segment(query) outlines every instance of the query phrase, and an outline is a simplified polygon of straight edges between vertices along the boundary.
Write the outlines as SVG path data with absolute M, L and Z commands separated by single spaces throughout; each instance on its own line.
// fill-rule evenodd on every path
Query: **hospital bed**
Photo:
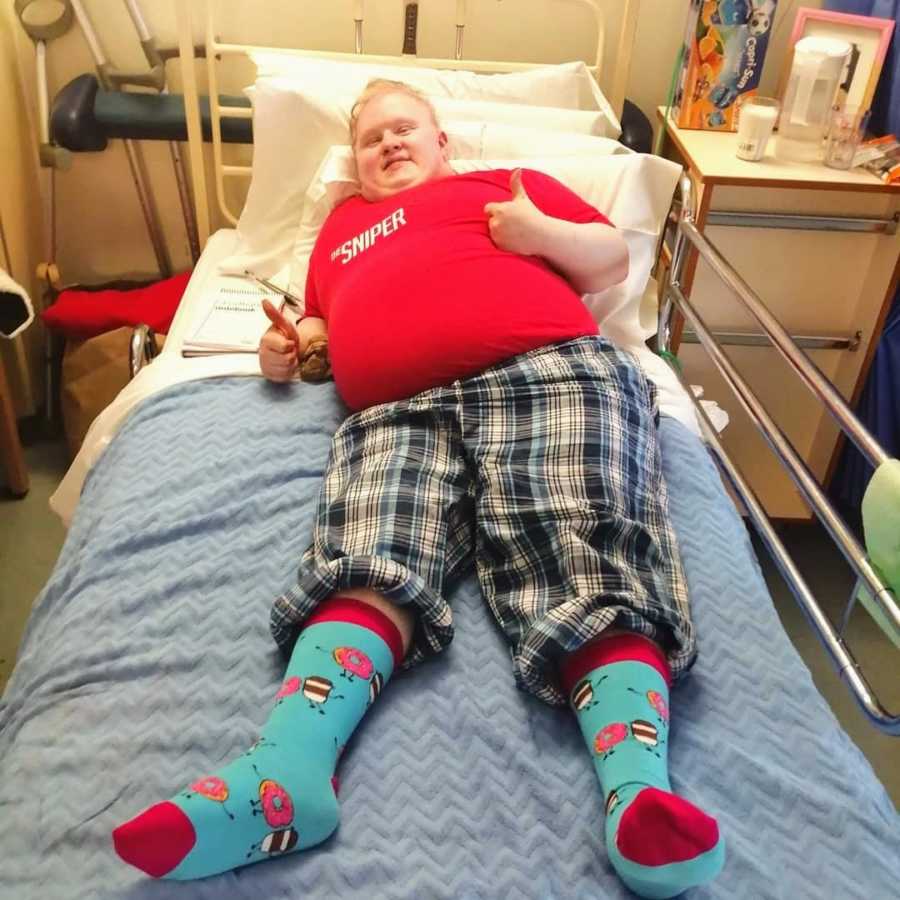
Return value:
M 343 821 L 336 835 L 319 848 L 195 883 L 152 882 L 118 861 L 109 833 L 117 824 L 249 747 L 265 719 L 284 667 L 267 632 L 270 600 L 289 584 L 308 536 L 332 434 L 345 414 L 331 384 L 276 386 L 254 376 L 254 361 L 181 360 L 177 349 L 192 309 L 240 241 L 239 229 L 210 230 L 204 187 L 190 5 L 177 4 L 198 222 L 206 245 L 162 355 L 144 368 L 87 436 L 93 450 L 76 462 L 55 501 L 72 523 L 58 562 L 34 608 L 0 712 L 0 898 L 484 898 L 611 898 L 628 896 L 605 859 L 600 790 L 573 716 L 515 691 L 504 644 L 470 577 L 452 595 L 458 637 L 444 656 L 394 680 L 345 754 L 340 768 Z M 717 462 L 736 486 L 848 680 L 875 723 L 896 734 L 898 721 L 873 697 L 844 644 L 804 587 L 700 408 L 701 437 L 677 404 L 659 422 L 663 464 L 700 642 L 700 660 L 675 694 L 670 766 L 675 789 L 717 815 L 729 849 L 725 869 L 715 882 L 690 894 L 698 898 L 888 898 L 900 891 L 900 818 L 864 757 L 843 732 L 780 625 L 739 513 L 724 488 Z M 689 246 L 708 256 L 738 293 L 748 290 L 691 224 L 690 185 L 682 182 L 673 219 L 678 239 L 661 316 L 661 346 L 665 346 L 675 303 L 702 339 L 705 330 L 679 289 L 678 276 Z M 216 58 L 249 50 L 218 41 L 212 1 L 206 25 L 207 77 L 214 97 Z M 217 201 L 225 204 L 228 173 L 220 144 L 213 144 Z M 636 11 L 630 4 L 621 31 L 627 50 Z M 885 615 L 897 614 L 891 596 L 880 586 Z

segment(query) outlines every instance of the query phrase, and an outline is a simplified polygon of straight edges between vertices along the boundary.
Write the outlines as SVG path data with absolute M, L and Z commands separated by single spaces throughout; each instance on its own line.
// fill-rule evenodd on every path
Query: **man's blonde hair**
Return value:
M 350 130 L 351 144 L 355 145 L 357 137 L 357 128 L 359 116 L 366 104 L 376 96 L 391 93 L 403 93 L 417 100 L 427 108 L 436 127 L 439 127 L 438 117 L 434 106 L 425 94 L 405 82 L 381 78 L 371 79 L 352 107 L 350 115 Z

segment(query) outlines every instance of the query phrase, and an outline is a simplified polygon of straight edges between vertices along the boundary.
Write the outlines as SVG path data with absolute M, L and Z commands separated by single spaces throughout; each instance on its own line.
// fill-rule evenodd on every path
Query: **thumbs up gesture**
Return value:
M 264 312 L 272 324 L 262 337 L 259 352 L 260 365 L 263 375 L 271 381 L 280 382 L 290 382 L 297 371 L 303 381 L 319 382 L 326 380 L 331 374 L 326 325 L 321 318 L 305 317 L 296 327 L 276 308 L 267 299 L 263 299 L 262 304 Z
M 262 337 L 259 350 L 260 363 L 263 374 L 271 381 L 284 382 L 291 380 L 298 365 L 298 356 L 300 345 L 300 338 L 296 329 L 269 300 L 265 299 L 261 302 L 263 309 L 272 324 L 268 331 Z
M 529 197 L 523 184 L 521 168 L 511 171 L 510 182 L 512 197 L 510 201 L 488 203 L 484 208 L 491 238 L 498 248 L 523 255 L 539 255 L 548 217 L 538 209 Z

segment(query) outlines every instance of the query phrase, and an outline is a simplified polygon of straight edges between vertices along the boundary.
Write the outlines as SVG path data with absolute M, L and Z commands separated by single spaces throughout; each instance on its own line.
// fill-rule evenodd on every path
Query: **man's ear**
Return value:
M 440 131 L 438 135 L 438 142 L 445 160 L 449 159 L 449 140 L 446 132 Z

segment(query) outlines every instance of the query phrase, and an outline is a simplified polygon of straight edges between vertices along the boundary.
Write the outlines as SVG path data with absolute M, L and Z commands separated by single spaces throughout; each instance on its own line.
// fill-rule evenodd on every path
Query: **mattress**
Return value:
M 515 690 L 505 646 L 471 577 L 451 596 L 458 634 L 449 652 L 393 680 L 362 725 L 340 763 L 342 822 L 336 834 L 320 847 L 195 883 L 154 882 L 117 860 L 110 841 L 111 828 L 247 749 L 265 719 L 284 667 L 267 631 L 271 598 L 292 582 L 300 553 L 307 541 L 331 435 L 344 414 L 331 385 L 271 385 L 260 379 L 228 378 L 181 383 L 155 394 L 135 410 L 90 474 L 57 566 L 35 606 L 0 711 L 0 898 L 4 900 L 82 898 L 426 898 L 573 900 L 626 897 L 604 854 L 600 790 L 574 718 Z M 896 896 L 900 882 L 900 819 L 864 757 L 841 730 L 779 624 L 745 532 L 700 441 L 678 422 L 663 418 L 660 431 L 673 514 L 699 631 L 700 660 L 672 697 L 671 772 L 674 789 L 717 815 L 728 845 L 728 859 L 719 880 L 690 894 L 695 898 L 884 898 Z
M 163 353 L 139 373 L 93 423 L 76 458 L 50 501 L 51 507 L 68 527 L 78 502 L 87 474 L 104 452 L 123 423 L 141 402 L 170 386 L 194 380 L 231 375 L 260 376 L 260 370 L 256 354 L 231 354 L 203 357 L 183 358 L 181 354 L 183 342 L 197 321 L 208 310 L 209 298 L 219 285 L 234 283 L 235 277 L 221 274 L 220 265 L 233 253 L 238 241 L 236 231 L 222 228 L 210 237 L 196 266 L 169 331 Z M 667 364 L 642 344 L 628 348 L 639 357 L 645 373 L 656 385 L 660 409 L 666 414 L 678 419 L 699 435 L 693 404 Z M 727 415 L 713 403 L 701 401 L 716 422 L 727 423 Z M 285 268 L 272 278 L 279 284 L 286 284 L 288 276 Z
M 147 398 L 172 385 L 194 380 L 225 375 L 260 375 L 259 366 L 255 355 L 237 354 L 185 359 L 181 354 L 182 343 L 198 318 L 209 305 L 204 300 L 223 278 L 219 273 L 219 263 L 232 253 L 237 243 L 237 232 L 231 229 L 221 229 L 210 237 L 194 270 L 169 330 L 163 352 L 152 364 L 144 367 L 92 424 L 75 459 L 49 502 L 67 527 L 70 523 L 88 472 L 102 455 L 122 424 L 136 407 Z

